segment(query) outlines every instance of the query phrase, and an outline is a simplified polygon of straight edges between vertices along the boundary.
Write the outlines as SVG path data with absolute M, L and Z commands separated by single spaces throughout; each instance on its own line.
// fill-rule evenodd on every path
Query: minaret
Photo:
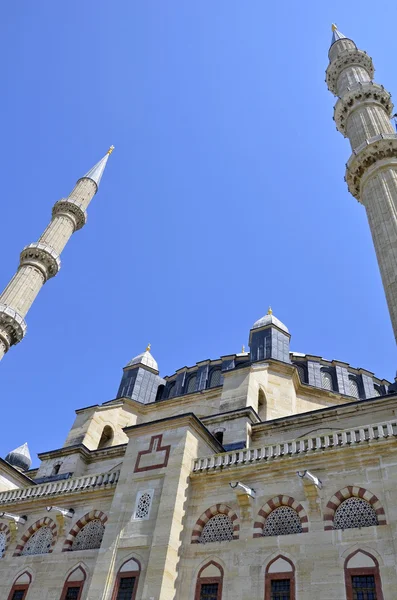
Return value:
M 112 145 L 106 154 L 88 173 L 78 180 L 70 195 L 56 202 L 52 211 L 52 219 L 38 242 L 26 246 L 21 252 L 18 270 L 0 296 L 0 360 L 11 346 L 21 341 L 25 335 L 27 327 L 24 319 L 27 313 L 40 290 L 46 281 L 57 274 L 61 266 L 60 255 L 72 234 L 84 226 L 87 218 L 86 210 L 97 191 L 108 159 L 114 148 Z
M 330 91 L 338 97 L 334 110 L 334 118 L 338 130 L 351 142 L 352 154 L 347 163 L 345 177 L 349 190 L 354 197 L 365 206 L 382 279 L 395 336 L 397 341 L 397 136 L 390 121 L 393 106 L 390 95 L 383 86 L 373 82 L 374 69 L 371 58 L 363 51 L 358 49 L 353 41 L 347 38 L 333 25 L 333 33 L 329 56 L 330 63 L 326 72 L 326 82 Z

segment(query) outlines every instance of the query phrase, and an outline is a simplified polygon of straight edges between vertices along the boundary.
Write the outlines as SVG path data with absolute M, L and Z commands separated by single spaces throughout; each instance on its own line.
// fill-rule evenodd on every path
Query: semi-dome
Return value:
M 150 349 L 151 345 L 149 344 L 144 352 L 138 355 L 129 361 L 126 367 L 130 367 L 136 365 L 142 365 L 146 366 L 152 370 L 159 371 L 158 365 L 156 361 L 150 353 Z
M 271 308 L 269 307 L 268 313 L 253 324 L 252 329 L 256 329 L 264 327 L 268 325 L 273 325 L 283 331 L 289 333 L 288 329 L 279 319 L 274 316 Z
M 11 465 L 20 470 L 25 471 L 29 469 L 32 463 L 31 455 L 30 454 L 27 443 L 23 444 L 6 455 L 5 460 Z

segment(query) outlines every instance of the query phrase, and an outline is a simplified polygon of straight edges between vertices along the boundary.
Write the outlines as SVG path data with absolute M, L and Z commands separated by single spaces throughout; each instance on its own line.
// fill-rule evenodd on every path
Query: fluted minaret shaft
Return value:
M 390 121 L 393 106 L 390 95 L 382 86 L 372 81 L 374 70 L 372 60 L 365 52 L 358 49 L 353 41 L 345 37 L 333 26 L 334 33 L 329 55 L 330 64 L 327 69 L 326 79 L 329 90 L 339 97 L 333 113 L 337 128 L 351 142 L 352 154 L 346 166 L 346 180 L 350 192 L 365 206 L 377 257 L 395 337 L 397 342 L 397 136 Z
M 52 212 L 52 219 L 44 232 L 37 242 L 25 247 L 21 253 L 19 266 L 17 271 L 3 292 L 0 296 L 0 360 L 11 346 L 21 341 L 26 332 L 25 317 L 33 302 L 46 281 L 57 274 L 60 268 L 60 255 L 73 233 L 85 225 L 86 219 L 86 210 L 97 191 L 109 155 L 113 149 L 113 146 L 107 153 L 84 177 L 79 180 L 69 196 L 55 203 Z

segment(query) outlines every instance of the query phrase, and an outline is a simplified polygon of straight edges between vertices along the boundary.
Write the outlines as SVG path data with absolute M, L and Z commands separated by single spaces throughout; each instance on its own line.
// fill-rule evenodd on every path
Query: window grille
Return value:
M 23 590 L 15 590 L 14 592 L 11 600 L 23 600 L 25 596 L 26 589 L 21 589 Z
M 200 593 L 200 600 L 218 600 L 219 583 L 209 583 L 207 584 L 201 584 Z
M 214 516 L 207 522 L 202 531 L 199 540 L 200 543 L 206 543 L 226 541 L 231 541 L 233 538 L 233 524 L 231 520 L 227 515 L 222 514 L 218 514 Z
M 306 374 L 305 369 L 303 366 L 299 365 L 295 365 L 297 368 L 300 379 L 302 383 L 305 383 L 306 381 Z
M 375 582 L 375 577 L 372 575 L 364 575 L 362 576 L 352 576 L 353 600 L 377 600 Z
M 357 381 L 353 378 L 349 378 L 349 384 L 350 392 L 350 396 L 352 396 L 358 399 L 359 397 L 359 389 Z
M 121 577 L 120 580 L 116 600 L 131 600 L 133 596 L 132 595 L 134 591 L 135 584 L 136 578 L 134 577 Z
M 168 393 L 168 398 L 172 398 L 175 394 L 176 389 L 176 384 L 174 381 L 172 384 L 171 382 Z
M 104 526 L 99 519 L 93 519 L 81 528 L 74 539 L 72 546 L 72 551 L 82 550 L 87 549 L 97 549 L 100 547 L 104 533 Z
M 64 598 L 64 600 L 78 600 L 79 596 L 80 588 L 81 590 L 80 586 L 73 586 L 67 588 L 66 594 Z
M 332 391 L 333 389 L 333 381 L 332 376 L 329 372 L 322 370 L 321 373 L 322 384 L 322 388 Z
M 197 378 L 196 375 L 189 377 L 187 388 L 187 392 L 185 393 L 192 393 L 195 391 Z
M 302 525 L 299 516 L 294 509 L 288 506 L 280 506 L 272 511 L 266 519 L 263 530 L 263 536 L 273 536 L 293 534 L 302 532 Z
M 7 541 L 6 535 L 4 532 L 0 532 L 0 558 L 2 558 L 4 554 L 6 546 L 6 539 Z
M 34 533 L 31 536 L 27 541 L 21 553 L 22 556 L 26 555 L 30 555 L 43 554 L 48 553 L 51 548 L 53 537 L 53 533 L 49 526 L 43 526 Z
M 377 385 L 374 385 L 374 397 L 383 395 L 381 387 Z
M 271 593 L 270 600 L 290 600 L 290 579 L 282 579 L 278 580 L 271 580 Z
M 334 519 L 334 529 L 344 529 L 364 527 L 378 525 L 378 519 L 375 511 L 371 505 L 365 500 L 361 498 L 351 497 L 340 504 L 340 505 L 335 512 Z
M 219 386 L 221 383 L 221 371 L 220 369 L 217 369 L 213 370 L 210 377 L 209 386 L 210 388 L 213 387 Z
M 135 519 L 141 519 L 139 520 L 147 519 L 149 516 L 153 494 L 153 490 L 146 490 L 148 491 L 139 492 L 137 496 L 136 505 L 134 516 Z

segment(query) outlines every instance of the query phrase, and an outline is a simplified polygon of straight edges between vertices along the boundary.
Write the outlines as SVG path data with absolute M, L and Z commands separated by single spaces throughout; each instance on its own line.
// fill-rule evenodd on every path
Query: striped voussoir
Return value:
M 101 511 L 97 510 L 93 510 L 86 514 L 81 518 L 77 521 L 70 531 L 64 543 L 63 547 L 62 552 L 71 551 L 73 542 L 78 532 L 89 522 L 95 519 L 99 519 L 104 527 L 108 517 Z
M 0 523 L 0 533 L 4 533 L 6 537 L 4 549 L 4 553 L 5 553 L 8 547 L 11 537 L 11 532 L 9 528 L 6 524 L 2 523 Z M 1 554 L 0 557 L 1 559 Z
M 308 518 L 304 509 L 303 506 L 292 497 L 282 495 L 278 495 L 270 500 L 259 510 L 257 518 L 254 524 L 253 537 L 256 538 L 263 537 L 263 530 L 266 519 L 272 511 L 281 506 L 288 506 L 296 511 L 300 519 L 302 526 L 302 533 L 308 533 Z
M 50 549 L 48 551 L 50 554 L 52 551 L 57 539 L 57 527 L 53 520 L 48 517 L 44 517 L 36 522 L 28 528 L 26 532 L 21 538 L 21 542 L 17 545 L 13 556 L 20 556 L 26 543 L 31 536 L 39 529 L 44 526 L 46 526 L 50 528 L 52 532 L 52 540 Z
M 334 520 L 335 512 L 342 502 L 352 497 L 356 497 L 364 499 L 372 506 L 376 513 L 379 525 L 383 525 L 386 524 L 386 517 L 385 512 L 381 503 L 375 494 L 364 488 L 357 486 L 346 486 L 346 487 L 336 492 L 327 504 L 324 513 L 324 530 L 334 530 Z
M 207 509 L 200 517 L 197 521 L 192 532 L 191 543 L 199 543 L 200 536 L 203 529 L 207 522 L 213 517 L 218 514 L 223 514 L 228 516 L 233 524 L 233 539 L 239 539 L 239 531 L 240 527 L 238 521 L 238 517 L 236 513 L 228 506 L 224 504 L 216 504 Z

